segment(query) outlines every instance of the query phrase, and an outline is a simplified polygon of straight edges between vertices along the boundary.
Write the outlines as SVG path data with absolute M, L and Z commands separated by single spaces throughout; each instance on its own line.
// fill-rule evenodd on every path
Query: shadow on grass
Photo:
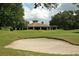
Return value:
M 75 32 L 73 33 L 78 33 L 79 35 L 79 32 Z

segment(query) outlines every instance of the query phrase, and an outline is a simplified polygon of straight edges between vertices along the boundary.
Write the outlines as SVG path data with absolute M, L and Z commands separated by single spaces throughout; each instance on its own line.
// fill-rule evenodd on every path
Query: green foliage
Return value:
M 42 8 L 46 7 L 48 9 L 56 8 L 58 5 L 58 3 L 34 3 L 34 8 L 36 8 L 40 6 L 42 6 Z
M 65 29 L 78 29 L 79 27 L 79 10 L 75 11 L 75 16 L 73 12 L 74 11 L 67 11 L 61 12 L 52 17 L 52 21 L 51 19 L 50 24 L 51 26 L 56 25 L 60 28 Z
M 0 3 L 0 27 L 20 27 L 18 26 L 23 27 L 24 26 L 24 22 L 25 22 L 23 19 L 24 14 L 24 10 L 21 3 Z

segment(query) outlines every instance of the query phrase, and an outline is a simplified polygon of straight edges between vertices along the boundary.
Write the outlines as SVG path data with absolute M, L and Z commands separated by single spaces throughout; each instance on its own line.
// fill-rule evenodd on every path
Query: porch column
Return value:
M 34 26 L 33 25 L 33 30 L 35 30 Z
M 57 31 L 57 27 L 56 25 L 56 29 Z
M 41 26 L 40 29 L 41 31 Z
M 48 31 L 48 27 L 46 27 L 47 29 Z

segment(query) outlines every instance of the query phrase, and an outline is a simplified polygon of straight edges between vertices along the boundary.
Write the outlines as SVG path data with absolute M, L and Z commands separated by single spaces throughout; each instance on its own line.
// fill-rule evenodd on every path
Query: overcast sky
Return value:
M 60 3 L 58 7 L 56 9 L 52 9 L 50 12 L 49 10 L 45 8 L 41 8 L 41 6 L 35 9 L 34 10 L 33 6 L 34 8 L 33 3 L 25 3 L 23 4 L 24 12 L 24 19 L 28 21 L 30 21 L 31 24 L 32 20 L 38 20 L 39 22 L 44 21 L 46 23 L 48 23 L 51 19 L 51 15 L 55 15 L 57 13 L 61 11 L 70 10 L 74 10 L 78 9 L 76 6 L 70 3 L 61 3 L 63 4 Z

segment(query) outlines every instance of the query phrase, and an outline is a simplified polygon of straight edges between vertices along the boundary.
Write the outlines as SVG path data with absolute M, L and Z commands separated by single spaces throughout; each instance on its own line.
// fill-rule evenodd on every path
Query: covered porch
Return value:
M 57 28 L 57 26 L 29 26 L 28 25 L 27 30 L 56 30 Z

